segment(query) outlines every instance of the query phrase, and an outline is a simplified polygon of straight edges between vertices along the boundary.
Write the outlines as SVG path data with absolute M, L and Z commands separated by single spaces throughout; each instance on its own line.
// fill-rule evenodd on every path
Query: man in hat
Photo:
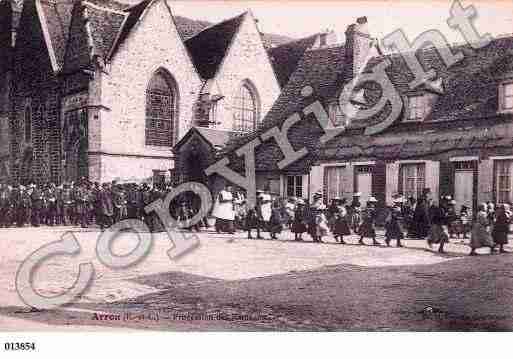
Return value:
M 31 184 L 31 195 L 30 193 L 31 201 L 31 206 L 32 210 L 31 217 L 32 215 L 31 222 L 34 227 L 39 227 L 41 222 L 44 208 L 44 203 L 42 191 L 40 189 L 36 184 Z
M 150 230 L 151 231 L 152 231 L 151 214 L 147 213 L 144 209 L 144 208 L 152 203 L 151 198 L 151 189 L 148 183 L 143 183 L 143 184 L 140 190 L 141 200 L 141 206 L 139 210 L 143 218 L 143 220 Z
M 20 186 L 20 198 L 18 203 L 17 218 L 17 223 L 18 227 L 23 227 L 27 222 L 28 224 L 31 217 L 31 192 L 24 186 Z
M 106 227 L 110 227 L 113 223 L 114 210 L 114 206 L 112 198 L 112 194 L 108 183 L 104 183 L 101 190 L 99 195 L 100 203 L 101 214 L 102 218 L 100 222 L 100 227 L 102 231 Z
M 10 221 L 11 203 L 11 196 L 9 187 L 7 185 L 0 183 L 0 227 L 4 227 L 7 228 L 11 225 Z
M 66 226 L 70 226 L 71 224 L 73 208 L 74 205 L 72 189 L 69 183 L 65 182 L 61 193 L 62 213 L 62 224 Z
M 84 181 L 83 181 L 77 185 L 74 192 L 76 213 L 76 221 L 80 224 L 82 228 L 86 228 L 88 223 L 89 206 L 88 204 L 89 198 L 89 194 L 87 190 L 86 185 Z
M 119 185 L 115 188 L 113 188 L 113 198 L 115 218 L 115 221 L 118 222 L 127 218 L 128 217 L 127 208 L 128 201 L 127 200 L 127 196 L 125 190 L 122 185 Z
M 43 194 L 45 199 L 46 206 L 46 210 L 45 221 L 46 225 L 52 226 L 56 224 L 57 220 L 57 198 L 56 187 L 54 183 L 49 183 L 45 190 Z

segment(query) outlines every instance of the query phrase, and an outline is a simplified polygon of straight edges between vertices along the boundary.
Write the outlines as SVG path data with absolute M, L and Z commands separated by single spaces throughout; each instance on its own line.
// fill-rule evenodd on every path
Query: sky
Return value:
M 249 8 L 258 20 L 261 31 L 285 35 L 295 38 L 300 38 L 328 29 L 342 35 L 347 26 L 361 16 L 367 16 L 371 35 L 381 38 L 400 27 L 412 39 L 427 30 L 436 29 L 442 32 L 451 43 L 460 43 L 464 41 L 459 33 L 449 28 L 446 22 L 452 2 L 448 0 L 386 0 L 350 1 L 340 0 L 322 1 L 304 0 L 296 1 L 256 0 L 251 1 L 193 0 L 175 1 L 167 0 L 175 14 L 197 19 L 215 22 L 238 15 Z M 460 2 L 464 7 L 475 5 L 478 14 L 475 20 L 476 27 L 480 33 L 490 32 L 494 36 L 513 33 L 513 0 L 498 0 L 494 1 L 476 0 L 465 0 Z

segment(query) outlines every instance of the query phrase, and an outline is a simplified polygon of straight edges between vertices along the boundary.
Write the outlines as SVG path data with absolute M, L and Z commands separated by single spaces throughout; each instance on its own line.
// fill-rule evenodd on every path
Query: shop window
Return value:
M 342 198 L 344 194 L 344 190 L 348 191 L 347 190 L 348 186 L 347 180 L 347 176 L 345 176 L 346 170 L 345 166 L 331 166 L 325 168 L 325 174 L 324 172 L 325 180 L 325 190 L 327 203 L 330 203 L 333 198 L 338 197 Z
M 401 165 L 400 169 L 399 178 L 400 191 L 406 198 L 412 197 L 416 199 L 420 198 L 424 189 L 426 186 L 426 167 L 424 163 L 418 163 L 414 164 L 405 164 Z
M 286 192 L 288 197 L 295 197 L 302 198 L 303 196 L 303 176 L 287 176 L 286 188 Z
M 416 95 L 408 97 L 408 110 L 406 118 L 406 121 L 420 121 L 424 120 L 429 113 L 431 108 L 430 109 L 430 104 L 428 96 L 424 95 Z
M 497 203 L 511 203 L 513 198 L 512 195 L 512 182 L 513 160 L 502 160 L 495 162 L 495 197 Z
M 342 112 L 340 106 L 337 104 L 331 104 L 329 107 L 329 118 L 334 127 L 345 126 L 347 126 L 347 122 L 345 117 Z
M 501 89 L 502 89 L 500 96 L 501 108 L 501 110 L 506 111 L 513 111 L 513 82 L 508 82 L 510 83 L 503 84 Z

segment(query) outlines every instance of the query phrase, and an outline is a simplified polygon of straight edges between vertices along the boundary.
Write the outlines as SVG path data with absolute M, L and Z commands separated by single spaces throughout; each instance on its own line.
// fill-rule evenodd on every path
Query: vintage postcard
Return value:
M 86 332 L 404 332 L 513 331 L 513 254 L 513 48 L 513 2 L 468 0 L 274 1 L 71 0 L 1 0 L 0 7 L 0 331 L 5 333 Z M 1 352 L 38 352 L 37 336 L 30 340 L 4 340 Z

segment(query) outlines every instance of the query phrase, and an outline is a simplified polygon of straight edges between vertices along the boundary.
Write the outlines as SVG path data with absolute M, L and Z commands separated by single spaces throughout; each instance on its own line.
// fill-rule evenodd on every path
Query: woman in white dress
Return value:
M 216 200 L 212 214 L 216 219 L 215 228 L 217 233 L 223 232 L 227 232 L 234 235 L 234 223 L 235 217 L 234 200 L 231 188 L 231 186 L 226 186 L 218 195 Z

